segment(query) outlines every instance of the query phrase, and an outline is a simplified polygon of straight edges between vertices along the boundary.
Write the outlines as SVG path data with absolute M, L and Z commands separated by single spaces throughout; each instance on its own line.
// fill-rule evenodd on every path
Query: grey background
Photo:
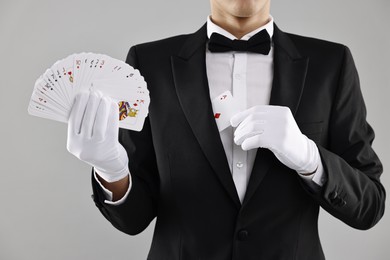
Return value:
M 39 1 L 17 0 L 0 0 L 0 136 L 1 140 L 0 161 L 0 259 L 10 260 L 17 259 L 146 259 L 154 223 L 142 234 L 135 237 L 128 236 L 114 229 L 100 214 L 91 201 L 90 168 L 69 154 L 66 149 L 66 124 L 29 116 L 26 111 L 35 79 L 57 60 L 75 52 L 89 51 L 104 53 L 119 59 L 124 59 L 130 46 L 134 44 L 197 30 L 204 23 L 209 11 L 209 0 L 198 1 L 178 0 L 173 1 L 149 0 L 137 1 L 125 0 L 111 1 L 93 0 L 75 1 L 43 0 Z M 362 89 L 368 109 L 368 120 L 376 131 L 377 136 L 374 147 L 385 165 L 385 173 L 381 179 L 390 191 L 389 163 L 390 159 L 388 134 L 390 130 L 388 111 L 390 74 L 389 64 L 390 54 L 389 16 L 390 4 L 388 0 L 361 1 L 357 0 L 330 0 L 326 1 L 304 0 L 273 0 L 271 12 L 280 28 L 287 31 L 343 43 L 351 48 L 361 77 Z M 344 260 L 381 260 L 390 259 L 390 218 L 388 213 L 378 225 L 368 231 L 354 230 L 322 210 L 319 223 L 321 237 L 327 259 Z

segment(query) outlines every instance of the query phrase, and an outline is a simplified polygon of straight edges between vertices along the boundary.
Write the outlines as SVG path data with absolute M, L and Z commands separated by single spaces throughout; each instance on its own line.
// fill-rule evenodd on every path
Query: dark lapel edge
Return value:
M 241 206 L 228 164 L 225 153 L 214 117 L 210 99 L 205 60 L 205 51 L 207 39 L 206 28 L 206 24 L 194 34 L 188 36 L 178 56 L 171 56 L 174 81 L 179 101 L 190 126 L 211 166 L 222 184 L 234 202 L 237 207 Z
M 288 106 L 294 116 L 296 114 L 304 87 L 309 59 L 301 56 L 289 36 L 283 32 L 274 24 L 274 33 L 273 37 L 274 51 L 274 73 L 270 101 L 270 105 Z M 277 160 L 269 150 L 259 148 L 257 152 L 256 157 L 247 189 L 244 201 L 243 206 L 248 202 L 253 195 L 263 179 L 272 166 Z

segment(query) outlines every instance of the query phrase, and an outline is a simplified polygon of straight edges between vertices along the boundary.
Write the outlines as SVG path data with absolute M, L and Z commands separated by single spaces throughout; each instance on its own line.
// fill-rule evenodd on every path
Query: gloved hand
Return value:
M 318 149 L 315 143 L 302 134 L 296 123 L 290 110 L 288 107 L 264 105 L 255 106 L 237 114 L 231 118 L 231 126 L 237 127 L 234 133 L 234 141 L 237 145 L 241 145 L 243 150 L 248 150 L 256 148 L 266 148 L 272 151 L 279 161 L 288 167 L 302 174 L 315 172 L 318 166 L 320 158 Z
M 69 117 L 68 126 L 68 130 L 67 147 L 68 151 L 79 159 L 93 166 L 100 177 L 109 182 L 117 181 L 123 178 L 129 173 L 128 166 L 128 159 L 127 154 L 123 146 L 118 142 L 118 126 L 119 122 L 118 105 L 108 97 L 103 96 L 100 92 L 92 91 L 88 92 L 82 92 L 77 95 Z

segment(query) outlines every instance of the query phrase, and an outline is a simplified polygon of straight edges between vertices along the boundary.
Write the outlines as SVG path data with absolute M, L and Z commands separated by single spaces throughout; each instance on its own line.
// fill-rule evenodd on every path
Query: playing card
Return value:
M 124 79 L 129 78 L 132 73 L 134 74 L 134 68 L 133 68 L 127 64 L 125 62 L 111 59 L 105 59 L 104 64 L 104 66 L 100 69 L 101 73 L 97 74 L 94 78 L 95 79 L 114 79 L 112 78 L 119 79 Z
M 146 90 L 141 91 L 136 89 L 129 88 L 129 85 L 125 85 L 129 81 L 121 80 L 117 81 L 113 80 L 110 84 L 106 84 L 109 82 L 103 80 L 93 82 L 93 88 L 100 91 L 114 100 L 118 105 L 118 110 L 119 126 L 123 128 L 131 129 L 137 131 L 141 130 L 145 119 L 148 113 L 148 108 L 150 101 L 149 96 L 149 92 Z
M 214 117 L 216 121 L 219 132 L 223 131 L 225 129 L 229 126 L 230 126 L 230 120 L 232 116 L 239 112 L 239 107 L 236 103 L 230 91 L 226 91 L 221 94 L 212 100 L 212 106 L 214 114 Z
M 61 102 L 65 102 L 69 105 L 73 104 L 72 103 L 72 98 L 74 89 L 73 86 L 74 79 L 73 68 L 73 55 L 71 55 L 64 59 L 57 62 L 52 66 L 50 70 L 54 71 L 54 75 L 57 75 L 57 81 L 59 86 L 60 84 L 61 88 L 61 92 L 63 96 Z M 60 74 L 57 73 L 60 72 Z
M 103 54 L 87 53 L 73 54 L 56 62 L 39 77 L 35 83 L 28 108 L 28 112 L 32 115 L 62 122 L 67 122 L 71 110 L 77 93 L 94 88 L 113 99 L 118 105 L 118 118 L 120 127 L 138 131 L 142 129 L 145 119 L 148 114 L 148 107 L 150 102 L 149 93 L 146 83 L 138 71 L 126 63 Z
M 84 60 L 86 53 L 81 53 L 77 55 L 71 55 L 71 56 L 73 59 L 73 72 L 74 76 L 73 85 L 75 89 L 79 88 L 82 82 L 85 67 Z
M 31 97 L 32 100 L 42 105 L 47 107 L 49 109 L 56 112 L 61 113 L 66 110 L 61 104 L 57 103 L 58 102 L 50 97 L 50 96 L 44 94 L 46 93 L 39 91 L 34 91 Z

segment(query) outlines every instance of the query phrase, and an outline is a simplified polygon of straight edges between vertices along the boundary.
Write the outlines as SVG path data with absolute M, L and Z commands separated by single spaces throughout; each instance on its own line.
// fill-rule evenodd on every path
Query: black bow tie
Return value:
M 271 42 L 270 37 L 267 31 L 264 29 L 259 32 L 253 36 L 247 41 L 243 40 L 231 40 L 224 36 L 217 33 L 212 33 L 208 45 L 209 50 L 212 52 L 225 52 L 232 51 L 251 52 L 263 54 L 268 56 L 271 46 Z

